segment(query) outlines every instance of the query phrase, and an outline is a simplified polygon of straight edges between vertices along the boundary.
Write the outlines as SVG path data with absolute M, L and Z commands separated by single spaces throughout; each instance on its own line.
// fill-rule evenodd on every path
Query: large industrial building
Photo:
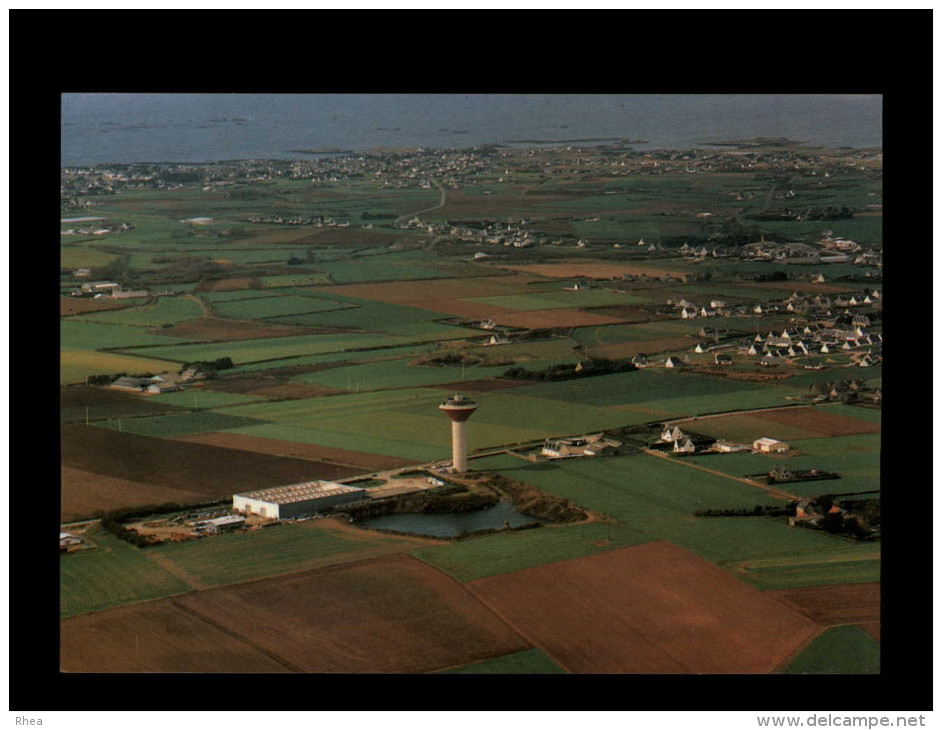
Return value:
M 319 480 L 271 488 L 233 495 L 233 509 L 246 514 L 256 514 L 263 517 L 282 519 L 304 515 L 341 504 L 360 500 L 367 494 L 365 489 L 332 482 Z

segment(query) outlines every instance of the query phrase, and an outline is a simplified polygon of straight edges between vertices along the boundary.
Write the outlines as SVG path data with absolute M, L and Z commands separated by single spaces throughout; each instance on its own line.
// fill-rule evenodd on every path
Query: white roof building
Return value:
M 253 513 L 265 517 L 280 519 L 306 514 L 347 502 L 357 501 L 364 498 L 367 493 L 365 489 L 321 480 L 316 480 L 233 495 L 233 509 L 246 514 Z
M 771 453 L 784 452 L 789 450 L 789 445 L 785 442 L 769 438 L 760 438 L 753 442 L 753 450 L 763 453 Z

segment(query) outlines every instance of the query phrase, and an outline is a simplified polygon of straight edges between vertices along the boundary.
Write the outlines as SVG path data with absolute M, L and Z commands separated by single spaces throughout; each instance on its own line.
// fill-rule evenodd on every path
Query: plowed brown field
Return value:
M 313 334 L 320 332 L 317 328 L 271 324 L 211 317 L 203 317 L 175 325 L 172 327 L 153 330 L 159 334 L 182 339 L 205 342 L 229 341 Z
M 225 672 L 251 673 L 292 671 L 281 662 L 261 650 L 167 601 L 157 601 L 138 606 L 119 608 L 67 619 L 61 622 L 60 668 L 66 672 Z
M 464 584 L 520 633 L 567 670 L 583 673 L 765 673 L 773 671 L 785 658 L 821 627 L 777 600 L 741 582 L 701 558 L 668 542 L 655 542 L 472 581 Z
M 446 282 L 418 285 L 414 282 L 390 282 L 374 284 L 358 284 L 329 287 L 311 287 L 311 291 L 320 291 L 416 307 L 472 319 L 492 318 L 500 324 L 507 326 L 533 328 L 581 326 L 611 324 L 625 321 L 621 318 L 587 311 L 558 309 L 530 311 L 514 310 L 466 299 L 532 292 L 533 288 L 526 285 L 539 279 L 523 276 L 501 276 L 497 277 L 470 277 L 463 279 L 451 279 Z
M 84 422 L 86 415 L 92 420 L 140 415 L 151 415 L 186 411 L 183 407 L 157 403 L 135 393 L 103 387 L 79 385 L 71 385 L 60 389 L 60 417 L 63 422 Z
M 766 593 L 793 607 L 815 621 L 824 625 L 845 624 L 869 624 L 874 623 L 879 626 L 881 611 L 880 582 L 820 586 L 783 590 L 767 591 Z
M 524 276 L 503 275 L 490 277 L 470 277 L 462 279 L 451 279 L 438 283 L 434 282 L 418 284 L 414 282 L 402 281 L 341 285 L 325 287 L 307 287 L 312 291 L 422 307 L 435 310 L 434 302 L 443 302 L 470 297 L 486 297 L 522 293 L 533 290 L 526 285 L 540 279 Z
M 61 431 L 62 466 L 130 481 L 178 489 L 198 493 L 202 499 L 227 497 L 234 493 L 327 477 L 321 470 L 337 468 L 330 465 L 320 465 L 304 460 L 267 455 L 234 449 L 161 439 L 87 426 L 64 426 Z
M 252 277 L 241 277 L 239 278 L 234 278 L 200 282 L 194 289 L 195 292 L 217 292 L 226 291 L 245 290 L 253 288 L 261 288 L 261 283 L 259 279 Z
M 810 407 L 763 412 L 761 415 L 764 419 L 783 424 L 790 425 L 816 432 L 828 437 L 868 433 L 877 433 L 881 431 L 880 424 L 837 414 L 828 411 L 824 408 Z
M 205 496 L 195 492 L 150 484 L 145 484 L 66 467 L 62 467 L 60 501 L 63 520 L 72 520 L 93 516 L 97 513 L 126 507 L 173 502 L 195 502 L 204 500 Z
M 242 376 L 230 377 L 207 381 L 204 387 L 208 390 L 265 397 L 271 399 L 296 399 L 316 397 L 341 392 L 336 389 L 315 385 L 291 382 L 267 375 L 248 375 Z
M 331 477 L 325 476 L 320 478 L 335 479 L 368 471 L 397 468 L 414 464 L 419 462 L 406 459 L 343 449 L 223 432 L 209 432 L 205 433 L 178 437 L 175 440 L 241 450 L 263 454 L 309 460 L 318 463 L 329 462 L 350 466 L 346 473 Z
M 105 299 L 97 300 L 92 298 L 74 297 L 60 297 L 60 316 L 70 316 L 84 313 L 126 308 L 131 305 L 126 301 Z
M 423 672 L 530 648 L 529 644 L 504 624 L 454 580 L 410 556 L 391 556 L 184 595 L 174 601 L 187 609 L 263 648 L 305 672 L 335 673 L 340 672 Z

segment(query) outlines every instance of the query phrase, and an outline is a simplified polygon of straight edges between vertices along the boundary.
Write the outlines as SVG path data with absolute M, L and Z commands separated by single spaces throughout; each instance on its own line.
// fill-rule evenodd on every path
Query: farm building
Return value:
M 108 387 L 123 390 L 129 390 L 139 392 L 148 387 L 153 381 L 149 378 L 132 377 L 128 376 L 122 376 L 113 381 Z
M 758 452 L 763 453 L 778 453 L 788 451 L 790 447 L 786 442 L 784 442 L 769 438 L 761 438 L 753 442 L 753 449 Z
M 253 513 L 265 517 L 281 519 L 303 515 L 340 504 L 359 500 L 365 496 L 367 490 L 333 482 L 317 480 L 233 495 L 233 509 L 246 514 Z
M 212 519 L 202 520 L 195 523 L 195 527 L 200 530 L 204 530 L 210 532 L 221 532 L 240 529 L 245 525 L 245 517 L 242 515 L 229 515 Z
M 115 282 L 99 281 L 97 282 L 89 282 L 81 284 L 81 290 L 85 293 L 101 293 L 108 290 L 113 294 L 116 291 L 121 291 L 121 285 Z
M 122 290 L 118 289 L 113 291 L 112 298 L 117 299 L 140 298 L 148 297 L 150 293 L 146 290 Z
M 541 450 L 542 455 L 552 458 L 561 458 L 584 455 L 586 447 L 588 443 L 586 439 L 582 438 L 563 438 L 553 441 L 547 440 Z
M 584 437 L 571 437 L 552 440 L 547 440 L 541 450 L 542 455 L 551 458 L 564 458 L 580 456 L 595 456 L 616 453 L 622 443 L 599 435 Z
M 69 548 L 82 544 L 82 538 L 68 532 L 60 532 L 60 551 L 68 551 Z
M 156 394 L 179 391 L 181 390 L 180 386 L 172 382 L 167 382 L 155 381 L 146 387 L 146 392 L 149 393 Z
M 731 453 L 745 451 L 749 451 L 750 447 L 746 445 L 736 443 L 723 439 L 719 439 L 710 447 L 715 451 L 721 453 Z

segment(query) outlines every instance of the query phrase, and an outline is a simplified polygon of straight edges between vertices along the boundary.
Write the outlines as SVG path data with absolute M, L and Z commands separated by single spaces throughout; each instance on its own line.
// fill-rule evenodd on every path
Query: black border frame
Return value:
M 932 489 L 925 481 L 931 456 L 910 444 L 912 432 L 929 445 L 932 426 L 924 409 L 932 394 L 932 376 L 906 365 L 917 354 L 902 345 L 926 340 L 924 322 L 931 305 L 931 277 L 919 276 L 932 256 L 925 249 L 932 207 L 932 11 L 719 11 L 569 13 L 537 19 L 533 13 L 401 15 L 390 12 L 229 16 L 243 31 L 226 40 L 197 38 L 192 26 L 219 24 L 219 16 L 131 11 L 55 12 L 9 11 L 11 44 L 10 145 L 11 218 L 10 311 L 26 304 L 28 316 L 16 316 L 9 340 L 30 352 L 29 358 L 10 359 L 10 491 L 36 499 L 38 518 L 9 520 L 10 710 L 205 710 L 240 707 L 239 696 L 278 696 L 279 710 L 423 710 L 444 701 L 442 709 L 810 711 L 932 709 Z M 58 528 L 58 464 L 35 455 L 58 447 L 58 400 L 35 375 L 58 376 L 56 298 L 32 306 L 36 280 L 57 287 L 58 271 L 57 222 L 50 211 L 58 175 L 59 94 L 65 91 L 342 92 L 654 93 L 875 93 L 884 95 L 885 201 L 887 319 L 895 332 L 886 349 L 883 449 L 884 500 L 882 673 L 870 676 L 702 675 L 619 675 L 505 676 L 389 675 L 352 677 L 319 674 L 316 691 L 304 675 L 77 675 L 58 672 L 58 586 L 47 577 L 56 574 L 59 557 L 51 531 Z M 371 56 L 401 55 L 401 64 L 376 61 L 373 72 L 361 71 L 356 59 Z M 277 39 L 247 56 L 237 48 L 257 37 Z M 40 59 L 45 72 L 38 78 L 23 66 Z M 467 60 L 450 59 L 466 40 Z

